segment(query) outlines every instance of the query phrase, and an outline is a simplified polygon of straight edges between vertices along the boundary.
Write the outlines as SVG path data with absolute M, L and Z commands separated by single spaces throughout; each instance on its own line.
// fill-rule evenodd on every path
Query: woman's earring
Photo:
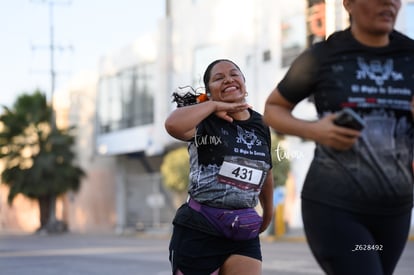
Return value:
M 245 95 L 245 97 L 248 97 L 248 92 L 246 92 Z

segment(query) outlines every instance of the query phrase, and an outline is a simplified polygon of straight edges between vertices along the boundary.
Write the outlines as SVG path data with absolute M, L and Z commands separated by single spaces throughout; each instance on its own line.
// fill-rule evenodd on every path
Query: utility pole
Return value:
M 56 113 L 54 109 L 54 95 L 56 79 L 55 63 L 54 56 L 55 51 L 56 47 L 54 40 L 54 5 L 58 4 L 65 5 L 70 4 L 70 1 L 62 2 L 56 2 L 52 0 L 38 0 L 40 1 L 30 0 L 33 2 L 44 4 L 48 4 L 49 8 L 49 34 L 50 40 L 48 48 L 50 52 L 50 92 L 51 116 L 50 120 L 51 130 L 52 133 L 55 133 L 57 129 L 56 117 Z M 56 202 L 57 196 L 51 193 L 48 199 L 48 203 L 49 213 L 47 223 L 42 230 L 47 231 L 45 232 L 59 233 L 67 230 L 67 226 L 62 222 L 58 221 L 56 217 Z
M 49 43 L 48 48 L 50 56 L 50 67 L 49 71 L 50 75 L 50 98 L 52 113 L 52 127 L 56 127 L 56 120 L 53 101 L 56 84 L 55 56 L 55 52 L 57 49 L 62 50 L 66 48 L 72 48 L 71 46 L 63 47 L 59 46 L 59 47 L 55 45 L 54 36 L 54 5 L 70 5 L 71 1 L 62 2 L 62 1 L 59 2 L 51 0 L 42 0 L 34 1 L 36 0 L 31 0 L 32 3 L 48 4 L 49 10 Z M 37 47 L 32 47 L 35 48 Z

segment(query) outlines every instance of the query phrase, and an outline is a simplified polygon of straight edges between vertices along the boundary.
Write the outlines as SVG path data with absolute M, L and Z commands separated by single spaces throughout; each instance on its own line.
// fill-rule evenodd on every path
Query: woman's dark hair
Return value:
M 173 97 L 173 102 L 176 102 L 177 106 L 177 107 L 181 107 L 186 106 L 197 104 L 208 100 L 208 97 L 203 93 L 199 93 L 192 87 L 188 85 L 187 86 L 179 87 L 174 91 L 172 95 Z
M 241 70 L 237 64 L 232 61 L 228 59 L 217 59 L 208 65 L 206 69 L 203 77 L 203 81 L 205 88 L 206 93 L 209 94 L 210 94 L 209 88 L 208 85 L 211 75 L 211 71 L 216 64 L 222 62 L 228 62 L 232 63 L 241 73 Z M 244 74 L 243 77 L 244 79 Z

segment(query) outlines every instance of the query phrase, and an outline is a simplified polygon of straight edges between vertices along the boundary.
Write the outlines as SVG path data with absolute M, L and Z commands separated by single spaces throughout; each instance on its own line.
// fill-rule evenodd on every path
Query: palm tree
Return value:
M 10 187 L 8 202 L 11 205 L 16 195 L 20 193 L 30 198 L 38 200 L 40 209 L 40 229 L 49 232 L 58 232 L 66 230 L 66 225 L 56 219 L 55 210 L 56 198 L 69 190 L 79 190 L 81 179 L 85 174 L 81 168 L 73 164 L 75 156 L 71 149 L 75 141 L 70 129 L 57 129 L 52 122 L 52 109 L 47 104 L 46 98 L 43 93 L 37 90 L 31 95 L 26 94 L 19 96 L 11 109 L 3 106 L 4 112 L 0 117 L 0 159 L 4 160 L 5 168 L 1 175 L 2 182 Z

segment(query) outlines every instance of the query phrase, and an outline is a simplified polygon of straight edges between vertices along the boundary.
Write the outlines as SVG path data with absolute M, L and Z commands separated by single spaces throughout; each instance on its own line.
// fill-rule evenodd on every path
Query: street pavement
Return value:
M 168 258 L 168 247 L 169 235 L 164 233 L 137 233 L 125 235 L 103 234 L 81 234 L 69 233 L 58 235 L 15 234 L 0 232 L 0 275 L 120 275 L 167 275 L 171 274 Z M 262 237 L 263 262 L 263 275 L 324 275 L 311 255 L 304 237 L 300 234 L 289 234 L 280 238 Z M 409 240 L 394 275 L 414 275 L 414 240 Z

